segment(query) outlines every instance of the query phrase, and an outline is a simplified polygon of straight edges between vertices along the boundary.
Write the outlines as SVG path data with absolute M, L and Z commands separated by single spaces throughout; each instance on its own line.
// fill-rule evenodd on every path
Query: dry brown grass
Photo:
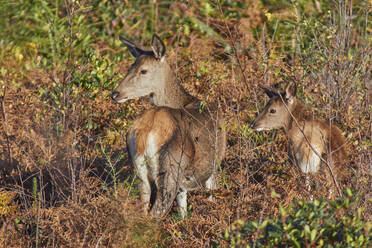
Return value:
M 281 55 L 266 57 L 274 48 L 265 32 L 259 40 L 247 35 L 247 30 L 262 17 L 262 13 L 253 11 L 251 17 L 256 22 L 244 19 L 239 22 L 231 21 L 226 24 L 219 20 L 209 23 L 222 33 L 224 41 L 232 46 L 238 42 L 245 52 L 236 56 L 226 55 L 219 40 L 208 38 L 187 37 L 189 46 L 183 47 L 176 46 L 168 51 L 169 60 L 182 84 L 195 96 L 210 101 L 218 102 L 225 115 L 228 134 L 228 149 L 220 169 L 218 189 L 211 193 L 216 197 L 214 202 L 206 200 L 209 193 L 201 190 L 191 193 L 189 197 L 189 217 L 180 222 L 174 210 L 163 220 L 155 220 L 142 214 L 132 167 L 125 155 L 122 160 L 117 159 L 118 154 L 125 154 L 125 133 L 135 115 L 151 107 L 145 98 L 122 105 L 115 104 L 109 99 L 107 91 L 99 92 L 97 97 L 92 98 L 82 89 L 68 96 L 68 107 L 65 113 L 61 113 L 49 96 L 40 93 L 40 89 L 53 92 L 53 81 L 63 79 L 52 71 L 25 70 L 22 63 L 10 55 L 7 60 L 1 59 L 0 66 L 8 69 L 17 68 L 25 71 L 22 76 L 6 75 L 0 79 L 6 81 L 4 103 L 7 120 L 1 119 L 0 140 L 1 188 L 18 194 L 6 205 L 12 207 L 13 211 L 1 215 L 0 224 L 1 228 L 0 243 L 2 247 L 205 247 L 218 243 L 227 246 L 221 239 L 222 233 L 237 219 L 258 219 L 277 214 L 279 204 L 285 207 L 294 199 L 309 198 L 310 193 L 304 185 L 304 177 L 288 158 L 286 137 L 282 131 L 252 133 L 248 128 L 255 115 L 264 104 L 266 98 L 258 85 L 272 85 L 288 78 L 297 78 L 301 91 L 300 98 L 314 107 L 314 113 L 325 118 L 334 117 L 334 121 L 348 136 L 349 163 L 345 164 L 346 170 L 352 175 L 342 182 L 342 187 L 353 187 L 361 197 L 360 206 L 365 206 L 364 218 L 372 222 L 372 205 L 368 201 L 372 196 L 370 166 L 371 162 L 370 143 L 365 143 L 371 138 L 370 103 L 366 92 L 371 89 L 371 85 L 367 85 L 369 73 L 361 84 L 350 93 L 346 83 L 340 90 L 337 100 L 331 86 L 321 84 L 327 75 L 320 75 L 320 79 L 307 74 L 299 61 L 294 59 L 286 63 Z M 121 182 L 116 190 L 107 166 L 107 158 L 99 151 L 101 143 L 116 168 L 121 171 L 117 179 Z M 312 180 L 320 182 L 313 198 L 327 197 L 329 184 L 321 172 Z M 130 62 L 126 61 L 117 65 L 117 70 L 125 74 Z M 116 114 L 121 110 L 128 113 L 130 108 L 133 113 L 126 119 L 119 119 Z M 85 125 L 90 117 L 96 129 L 87 129 Z M 66 128 L 60 132 L 56 128 L 62 122 Z M 341 94 L 349 94 L 346 102 L 342 101 Z

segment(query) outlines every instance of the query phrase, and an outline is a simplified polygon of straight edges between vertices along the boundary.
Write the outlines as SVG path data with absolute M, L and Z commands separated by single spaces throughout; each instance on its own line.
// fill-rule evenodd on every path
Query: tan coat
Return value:
M 211 189 L 215 187 L 215 181 L 217 170 L 217 164 L 223 159 L 226 143 L 226 133 L 221 128 L 224 122 L 221 112 L 216 108 L 210 108 L 206 105 L 201 112 L 199 101 L 187 93 L 184 89 L 176 80 L 173 73 L 165 59 L 165 45 L 155 34 L 152 43 L 152 51 L 143 50 L 131 42 L 122 38 L 122 41 L 136 58 L 135 63 L 131 66 L 127 75 L 111 95 L 116 102 L 122 102 L 139 97 L 148 95 L 156 107 L 147 111 L 134 121 L 127 135 L 127 147 L 138 176 L 141 180 L 140 191 L 145 210 L 156 216 L 164 216 L 170 208 L 176 198 L 183 218 L 187 212 L 187 191 L 201 187 Z
M 254 121 L 251 126 L 256 131 L 277 129 L 282 128 L 286 131 L 290 144 L 290 152 L 302 172 L 307 173 L 314 173 L 318 171 L 321 160 L 320 156 L 325 155 L 332 166 L 338 171 L 342 170 L 346 158 L 345 139 L 342 135 L 341 131 L 336 125 L 331 125 L 326 121 L 313 117 L 304 104 L 295 97 L 296 93 L 296 88 L 292 85 L 288 85 L 286 92 L 278 92 L 264 88 L 265 93 L 271 98 L 262 112 L 257 117 Z

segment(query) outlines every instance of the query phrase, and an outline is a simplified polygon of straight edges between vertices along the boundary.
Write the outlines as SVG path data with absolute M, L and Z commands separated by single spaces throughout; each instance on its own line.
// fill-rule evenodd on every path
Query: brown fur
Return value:
M 138 155 L 143 155 L 147 145 L 148 136 L 150 132 L 155 133 L 158 147 L 164 150 L 164 145 L 168 150 L 172 145 L 173 149 L 178 150 L 190 159 L 190 165 L 184 170 L 191 174 L 197 174 L 197 177 L 205 178 L 205 171 L 210 174 L 211 170 L 210 165 L 215 156 L 222 159 L 224 150 L 218 147 L 225 147 L 219 144 L 224 144 L 226 138 L 225 133 L 220 130 L 217 144 L 213 146 L 215 135 L 216 125 L 210 117 L 216 111 L 200 113 L 198 109 L 194 108 L 174 109 L 166 107 L 158 107 L 147 111 L 140 117 L 135 120 L 127 135 L 136 135 L 136 147 Z M 196 180 L 202 183 L 203 180 Z
M 131 128 L 128 133 L 134 132 L 136 136 L 136 150 L 139 155 L 143 155 L 147 145 L 148 136 L 151 131 L 155 131 L 156 137 L 157 145 L 162 146 L 172 137 L 176 124 L 172 116 L 166 108 L 158 108 L 156 109 L 151 109 L 147 111 L 139 118 L 135 120 Z
M 347 153 L 345 143 L 346 142 L 341 130 L 334 124 L 332 125 L 328 122 L 314 117 L 311 110 L 301 102 L 297 99 L 295 99 L 295 105 L 291 111 L 294 117 L 300 125 L 300 127 L 309 126 L 315 127 L 318 126 L 323 137 L 315 142 L 320 142 L 324 143 L 325 148 L 324 153 L 328 156 L 332 151 L 332 163 L 336 166 L 341 166 L 346 159 Z M 290 140 L 293 140 L 293 136 L 296 131 L 296 133 L 300 132 L 296 124 L 291 117 L 290 121 L 291 124 L 286 131 Z M 305 133 L 310 140 L 311 138 L 311 133 Z M 277 101 L 282 101 L 281 99 L 277 99 Z M 301 138 L 303 135 L 301 132 Z
M 203 186 L 214 189 L 217 170 L 217 164 L 223 159 L 226 145 L 226 133 L 221 128 L 224 122 L 221 111 L 216 108 L 209 108 L 205 106 L 200 112 L 200 101 L 186 92 L 182 86 L 177 82 L 173 73 L 165 58 L 165 47 L 160 38 L 154 35 L 152 42 L 152 51 L 145 51 L 126 39 L 121 38 L 122 41 L 136 58 L 136 62 L 130 67 L 128 74 L 113 92 L 111 97 L 118 102 L 122 102 L 139 97 L 148 95 L 156 107 L 147 111 L 134 122 L 127 135 L 127 147 L 138 175 L 141 180 L 141 197 L 146 210 L 150 209 L 151 215 L 162 216 L 169 210 L 176 196 L 181 210 L 181 214 L 184 218 L 186 211 L 186 195 L 187 191 Z
M 174 109 L 166 107 L 158 107 L 147 111 L 133 123 L 133 125 L 128 133 L 128 136 L 136 135 L 136 148 L 139 155 L 143 155 L 146 148 L 149 133 L 156 134 L 157 145 L 159 148 L 159 178 L 153 178 L 149 174 L 149 180 L 157 183 L 155 200 L 152 204 L 151 209 L 151 213 L 155 215 L 164 214 L 164 211 L 169 209 L 177 193 L 179 187 L 189 190 L 195 189 L 201 186 L 205 186 L 205 181 L 215 173 L 214 160 L 223 158 L 224 149 L 218 147 L 224 147 L 226 137 L 225 132 L 218 129 L 215 122 L 211 118 L 218 110 L 205 111 L 200 113 L 199 109 L 192 105 L 187 108 L 179 109 Z M 215 144 L 216 133 L 216 129 L 218 139 Z
M 269 130 L 273 129 L 284 128 L 287 134 L 290 144 L 290 152 L 303 172 L 316 172 L 320 170 L 321 158 L 318 156 L 332 156 L 327 158 L 335 169 L 335 173 L 340 175 L 345 166 L 346 154 L 345 139 L 342 135 L 341 130 L 335 125 L 330 126 L 328 122 L 314 117 L 307 107 L 295 97 L 296 89 L 293 85 L 289 85 L 285 92 L 278 92 L 264 88 L 265 93 L 270 97 L 270 100 L 261 113 L 257 117 L 251 125 L 252 129 L 259 130 Z

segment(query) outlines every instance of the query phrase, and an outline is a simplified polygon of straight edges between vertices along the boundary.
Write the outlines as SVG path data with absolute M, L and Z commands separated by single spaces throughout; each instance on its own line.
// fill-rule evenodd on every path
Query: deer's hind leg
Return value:
M 167 214 L 168 211 L 170 210 L 173 203 L 176 198 L 179 189 L 177 180 L 175 176 L 171 173 L 168 171 L 160 171 L 158 177 L 158 182 L 155 199 L 151 209 L 150 214 L 157 217 L 162 217 Z
M 157 191 L 154 204 L 151 210 L 152 215 L 157 216 L 163 216 L 168 212 L 172 205 L 175 199 L 176 199 L 180 209 L 180 213 L 183 219 L 186 215 L 187 211 L 187 189 L 183 187 L 184 175 L 184 169 L 190 162 L 190 157 L 185 155 L 184 151 L 179 150 L 176 146 L 172 146 L 172 144 L 168 144 L 167 146 L 162 149 L 159 159 L 160 168 L 157 180 Z

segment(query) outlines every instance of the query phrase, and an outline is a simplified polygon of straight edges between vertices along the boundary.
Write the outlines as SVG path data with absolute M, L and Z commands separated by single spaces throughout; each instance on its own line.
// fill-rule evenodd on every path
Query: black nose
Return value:
M 111 94 L 111 97 L 114 101 L 116 98 L 119 94 L 119 92 L 115 91 Z

